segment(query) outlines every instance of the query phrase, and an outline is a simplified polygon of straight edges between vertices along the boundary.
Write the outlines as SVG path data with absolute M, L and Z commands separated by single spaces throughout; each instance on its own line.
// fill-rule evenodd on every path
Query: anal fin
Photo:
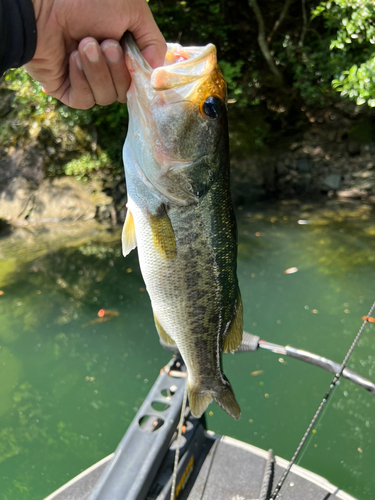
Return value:
M 176 344 L 172 339 L 165 331 L 164 329 L 161 325 L 155 314 L 154 315 L 154 319 L 156 328 L 160 337 L 166 344 L 176 346 Z
M 222 346 L 222 350 L 224 353 L 231 352 L 235 352 L 240 346 L 242 342 L 243 332 L 243 309 L 241 296 L 239 291 L 236 303 L 235 313 L 228 331 L 226 335 L 223 339 Z
M 122 233 L 122 247 L 123 257 L 127 256 L 130 252 L 132 250 L 137 247 L 135 227 L 133 216 L 131 212 L 128 208 L 124 225 Z

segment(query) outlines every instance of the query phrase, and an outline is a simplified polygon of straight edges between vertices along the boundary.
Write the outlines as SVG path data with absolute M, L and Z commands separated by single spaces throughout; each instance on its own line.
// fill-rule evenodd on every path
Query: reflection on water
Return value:
M 41 499 L 85 468 L 113 451 L 169 355 L 160 348 L 135 251 L 124 260 L 119 246 L 120 229 L 113 231 L 101 226 L 75 224 L 60 227 L 59 232 L 22 230 L 0 242 L 0 484 L 4 500 Z M 270 207 L 242 207 L 238 213 L 239 241 L 238 270 L 245 311 L 245 329 L 271 342 L 307 349 L 338 361 L 342 360 L 375 296 L 374 212 L 370 205 L 354 205 L 346 208 L 334 203 L 323 206 L 289 203 Z M 209 407 L 208 421 L 210 428 L 267 449 L 272 447 L 278 455 L 290 458 L 331 381 L 332 375 L 295 360 L 261 351 L 224 357 L 225 371 L 234 388 L 242 409 L 242 420 L 234 422 L 214 404 Z M 375 458 L 374 428 L 375 422 L 375 398 L 347 381 L 341 381 L 299 464 L 320 474 L 361 500 L 372 500 L 375 483 L 372 464 Z M 369 325 L 349 362 L 349 367 L 375 380 L 375 325 Z M 296 272 L 287 275 L 283 271 L 296 267 Z

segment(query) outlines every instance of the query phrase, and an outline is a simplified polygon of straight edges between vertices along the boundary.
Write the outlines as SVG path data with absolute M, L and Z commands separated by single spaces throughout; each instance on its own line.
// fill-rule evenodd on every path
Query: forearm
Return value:
M 35 12 L 33 2 L 30 0 L 0 0 L 0 75 L 9 68 L 19 67 L 30 61 L 33 57 L 36 49 L 37 35 L 36 28 L 35 13 L 39 12 L 41 0 L 34 0 L 35 4 Z

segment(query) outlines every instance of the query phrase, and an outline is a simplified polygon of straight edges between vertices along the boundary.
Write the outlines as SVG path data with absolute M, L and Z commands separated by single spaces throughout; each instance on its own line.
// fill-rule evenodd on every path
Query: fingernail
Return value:
M 74 54 L 74 57 L 78 68 L 82 71 L 82 66 L 80 58 L 78 51 Z
M 105 46 L 104 51 L 105 55 L 107 59 L 111 62 L 116 62 L 120 59 L 121 53 L 119 44 L 115 43 L 109 43 Z
M 94 42 L 89 42 L 88 44 L 84 46 L 83 50 L 87 56 L 90 62 L 98 62 L 99 60 L 99 52 L 98 45 Z

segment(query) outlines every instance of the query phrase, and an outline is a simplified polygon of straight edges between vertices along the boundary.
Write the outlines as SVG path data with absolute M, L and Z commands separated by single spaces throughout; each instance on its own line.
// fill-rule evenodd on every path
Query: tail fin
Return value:
M 231 386 L 229 382 L 226 380 L 218 392 L 213 390 L 209 392 L 200 390 L 200 388 L 194 387 L 189 385 L 189 398 L 190 408 L 193 415 L 198 418 L 202 415 L 212 401 L 213 400 L 233 418 L 237 421 L 242 415 Z
M 239 420 L 241 416 L 241 411 L 239 406 L 237 402 L 231 386 L 229 382 L 226 382 L 223 386 L 221 391 L 214 394 L 213 395 L 215 402 L 233 418 L 236 420 Z
M 195 388 L 189 386 L 189 401 L 191 412 L 194 417 L 200 418 L 209 405 L 213 401 L 213 396 L 209 393 L 205 392 L 201 392 Z

